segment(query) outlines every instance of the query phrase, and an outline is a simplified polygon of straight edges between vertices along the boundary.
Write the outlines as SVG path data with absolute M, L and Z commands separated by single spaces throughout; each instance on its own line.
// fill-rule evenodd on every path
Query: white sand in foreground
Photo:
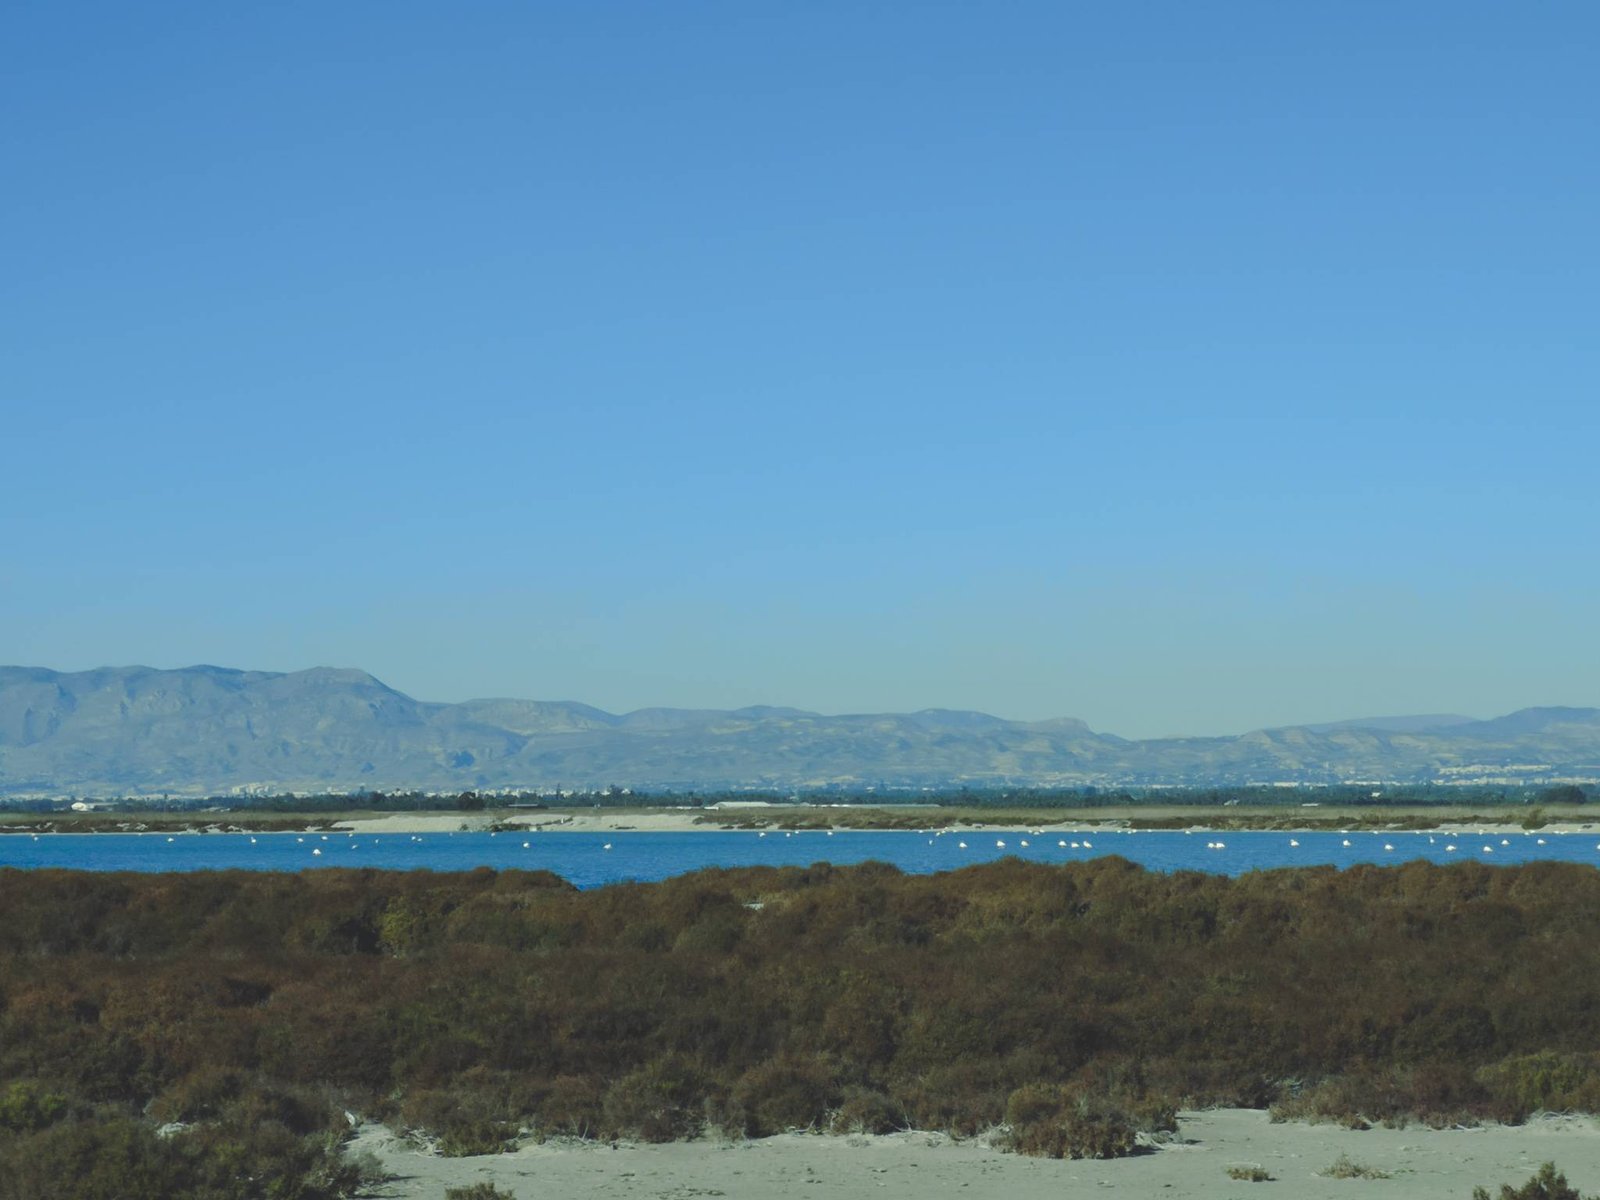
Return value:
M 1042 1200 L 1093 1194 L 1227 1200 L 1238 1197 L 1303 1197 L 1314 1200 L 1468 1200 L 1475 1185 L 1522 1184 L 1545 1161 L 1553 1161 L 1582 1193 L 1600 1191 L 1600 1127 L 1590 1118 L 1542 1118 L 1525 1126 L 1436 1131 L 1421 1127 L 1351 1131 L 1333 1125 L 1271 1124 L 1265 1111 L 1215 1110 L 1181 1114 L 1178 1139 L 1142 1155 L 1113 1161 L 1057 1161 L 1000 1153 L 975 1140 L 957 1141 L 938 1134 L 909 1133 L 867 1138 L 793 1134 L 747 1142 L 705 1141 L 660 1145 L 557 1144 L 527 1147 L 513 1154 L 450 1159 L 418 1154 L 381 1126 L 363 1126 L 351 1149 L 372 1151 L 398 1178 L 376 1193 L 399 1200 L 440 1200 L 445 1189 L 487 1180 L 523 1199 L 630 1197 L 648 1200 L 724 1196 L 738 1200 L 774 1200 L 792 1196 L 882 1200 L 1001 1196 L 1008 1200 Z M 1391 1175 L 1386 1179 L 1334 1179 L 1321 1174 L 1341 1155 Z M 1265 1167 L 1275 1181 L 1251 1184 L 1229 1178 L 1229 1166 Z

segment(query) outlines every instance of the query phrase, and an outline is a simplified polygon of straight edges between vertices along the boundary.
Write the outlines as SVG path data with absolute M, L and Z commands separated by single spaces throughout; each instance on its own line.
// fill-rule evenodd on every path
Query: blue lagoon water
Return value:
M 457 871 L 481 867 L 549 870 L 584 888 L 622 881 L 653 881 L 705 867 L 778 866 L 883 861 L 910 873 L 933 873 L 1012 856 L 1030 861 L 1062 863 L 1115 854 L 1157 871 L 1196 870 L 1232 875 L 1254 869 L 1318 865 L 1395 864 L 1421 859 L 1444 863 L 1472 860 L 1497 865 L 1552 859 L 1600 865 L 1600 834 L 1439 832 L 1243 833 L 1090 831 L 1070 834 L 966 831 L 941 835 L 905 831 L 765 832 L 715 830 L 686 832 L 345 834 L 236 833 L 0 835 L 0 868 L 62 868 L 148 872 L 235 869 L 287 871 L 330 867 Z

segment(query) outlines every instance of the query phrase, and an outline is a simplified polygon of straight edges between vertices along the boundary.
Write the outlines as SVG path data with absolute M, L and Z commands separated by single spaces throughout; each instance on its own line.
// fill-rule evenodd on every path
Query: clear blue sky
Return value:
M 740 3 L 11 4 L 3 20 L 0 221 L 0 660 L 73 669 L 105 664 L 358 665 L 419 698 L 570 697 L 608 707 L 791 704 L 831 712 L 961 706 L 1016 717 L 1075 715 L 1129 737 L 1424 710 L 1491 714 L 1534 703 L 1600 703 L 1600 83 L 1600 7 L 1587 3 Z

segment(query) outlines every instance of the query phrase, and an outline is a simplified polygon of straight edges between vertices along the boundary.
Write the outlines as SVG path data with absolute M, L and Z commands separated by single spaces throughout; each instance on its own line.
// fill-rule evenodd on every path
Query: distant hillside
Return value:
M 1127 740 L 1094 731 L 1077 719 L 1015 723 L 980 713 L 954 711 L 826 716 L 794 709 L 761 707 L 730 711 L 651 709 L 616 715 L 575 702 L 487 699 L 448 705 L 416 701 L 359 670 L 323 668 L 285 674 L 199 666 L 175 671 L 133 667 L 62 673 L 40 668 L 0 667 L 0 795 L 208 794 L 241 790 L 453 789 L 616 785 L 653 788 L 1007 785 L 1038 786 L 1450 780 L 1529 782 L 1600 778 L 1600 708 L 1534 708 L 1484 722 L 1458 716 L 1392 717 L 1258 731 L 1234 737 Z

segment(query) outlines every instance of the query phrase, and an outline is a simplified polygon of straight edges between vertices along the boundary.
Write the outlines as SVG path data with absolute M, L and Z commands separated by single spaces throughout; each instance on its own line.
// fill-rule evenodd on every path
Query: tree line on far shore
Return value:
M 1422 784 L 1308 786 L 1299 788 L 1258 785 L 1140 788 L 953 787 L 928 791 L 904 788 L 766 792 L 758 790 L 648 790 L 613 786 L 552 791 L 464 791 L 448 793 L 374 790 L 303 794 L 112 798 L 93 801 L 104 811 L 181 812 L 215 811 L 306 814 L 355 811 L 404 812 L 451 810 L 465 812 L 591 808 L 606 809 L 646 807 L 708 809 L 722 804 L 758 802 L 781 807 L 813 807 L 844 804 L 1022 810 L 1160 807 L 1300 809 L 1309 806 L 1373 809 L 1447 807 L 1503 808 L 1584 805 L 1596 791 L 1573 783 L 1541 786 Z M 69 799 L 0 799 L 0 812 L 52 813 L 68 809 Z

